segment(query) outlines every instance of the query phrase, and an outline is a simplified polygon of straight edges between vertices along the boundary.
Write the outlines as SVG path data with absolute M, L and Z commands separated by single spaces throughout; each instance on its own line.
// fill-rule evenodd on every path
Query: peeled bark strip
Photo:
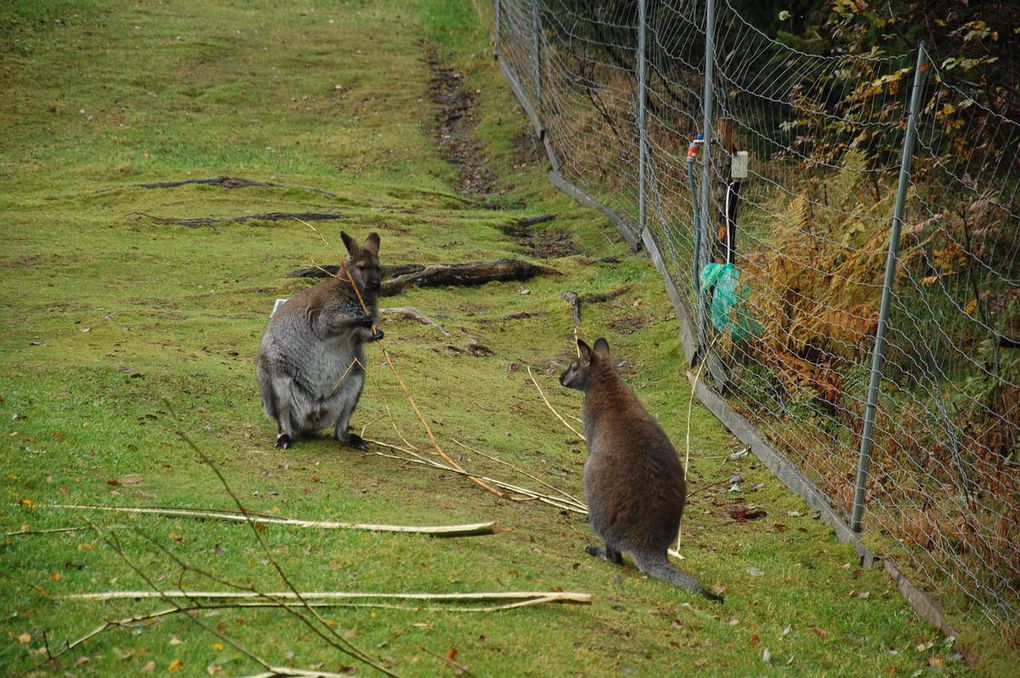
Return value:
M 461 525 L 417 526 L 353 523 L 330 521 L 306 520 L 267 516 L 223 510 L 201 510 L 177 508 L 147 507 L 123 507 L 88 505 L 72 505 L 54 504 L 39 506 L 43 508 L 52 508 L 101 511 L 159 515 L 163 516 L 225 521 L 241 523 L 270 524 L 307 528 L 360 530 L 382 532 L 420 533 L 438 537 L 457 537 L 490 535 L 496 532 L 496 523 L 488 522 Z

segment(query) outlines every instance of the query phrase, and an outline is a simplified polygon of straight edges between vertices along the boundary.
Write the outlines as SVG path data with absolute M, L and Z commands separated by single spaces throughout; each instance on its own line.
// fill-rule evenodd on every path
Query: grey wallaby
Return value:
M 592 545 L 585 548 L 588 553 L 622 565 L 622 551 L 630 552 L 641 572 L 720 602 L 724 599 L 700 585 L 695 579 L 670 564 L 667 555 L 668 548 L 677 535 L 686 499 L 686 485 L 683 467 L 668 437 L 621 379 L 610 357 L 608 341 L 600 337 L 592 348 L 578 339 L 579 356 L 560 377 L 561 385 L 584 392 L 583 423 L 589 454 L 584 469 L 584 488 L 591 526 L 606 548 Z
M 360 247 L 347 233 L 340 235 L 350 256 L 338 275 L 296 294 L 280 306 L 272 316 L 264 333 L 256 359 L 256 371 L 265 413 L 278 424 L 277 448 L 288 449 L 300 434 L 333 425 L 336 440 L 358 449 L 368 449 L 363 439 L 347 429 L 362 392 L 365 378 L 364 343 L 379 340 L 384 334 L 376 328 L 378 294 L 381 278 L 378 256 L 380 237 L 372 232 Z

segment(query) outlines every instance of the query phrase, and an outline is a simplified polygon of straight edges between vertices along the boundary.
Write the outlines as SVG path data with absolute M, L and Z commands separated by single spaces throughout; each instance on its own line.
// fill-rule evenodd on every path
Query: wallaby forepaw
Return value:
M 347 446 L 362 451 L 368 451 L 368 444 L 364 439 L 357 434 L 353 433 L 348 433 L 347 439 L 345 442 Z
M 275 444 L 275 448 L 280 449 L 288 449 L 292 447 L 293 441 L 288 434 L 284 433 L 278 434 Z
M 382 340 L 385 336 L 383 331 L 376 326 L 375 330 L 369 340 L 370 342 L 374 342 Z

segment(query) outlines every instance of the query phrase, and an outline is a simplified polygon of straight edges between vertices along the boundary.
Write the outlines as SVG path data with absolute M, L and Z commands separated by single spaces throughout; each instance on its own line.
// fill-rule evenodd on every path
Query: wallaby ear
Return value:
M 599 338 L 595 341 L 594 348 L 594 352 L 601 358 L 608 360 L 610 355 L 609 346 L 605 338 Z
M 579 349 L 579 353 L 582 360 L 587 363 L 592 361 L 592 350 L 582 339 L 577 339 L 577 345 Z
M 367 238 L 365 242 L 362 246 L 362 248 L 371 252 L 374 254 L 378 254 L 380 243 L 380 237 L 378 233 L 372 232 Z
M 341 237 L 348 252 L 352 257 L 356 256 L 360 248 L 358 246 L 354 239 L 345 232 L 341 230 Z

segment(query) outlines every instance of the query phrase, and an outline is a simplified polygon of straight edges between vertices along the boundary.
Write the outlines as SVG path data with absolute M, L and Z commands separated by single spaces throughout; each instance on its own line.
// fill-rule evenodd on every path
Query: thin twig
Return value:
M 471 478 L 477 478 L 495 486 L 550 505 L 556 508 L 586 515 L 588 510 L 583 507 L 579 507 L 565 500 L 540 493 L 530 489 L 517 486 L 486 476 L 475 476 L 466 471 L 453 468 L 430 459 L 409 458 L 385 453 L 369 449 L 368 453 L 409 463 L 423 465 L 443 471 L 461 475 Z M 376 445 L 400 451 L 408 452 L 403 448 L 379 441 L 365 438 L 365 440 Z M 510 495 L 506 495 L 517 502 L 522 499 Z
M 178 429 L 174 432 L 214 473 L 222 486 L 243 514 L 265 556 L 286 586 L 303 602 L 298 590 L 289 579 L 263 538 L 256 524 L 247 513 L 242 503 L 218 468 L 212 461 L 188 436 Z M 396 676 L 396 674 L 381 665 L 346 639 L 314 609 L 306 606 L 306 610 L 335 640 L 331 641 L 324 636 L 318 628 L 302 615 L 297 616 L 308 628 L 327 641 L 334 648 L 374 668 L 387 676 Z M 175 420 L 180 424 L 182 423 L 171 403 L 164 398 L 162 402 Z
M 396 307 L 384 308 L 379 310 L 380 315 L 390 315 L 414 320 L 425 325 L 433 327 L 443 335 L 447 337 L 452 335 L 442 325 L 432 320 L 426 316 L 416 308 L 407 306 L 402 307 Z
M 530 365 L 526 367 L 530 378 L 535 385 L 539 393 L 546 405 L 562 423 L 576 435 L 580 440 L 585 440 L 584 436 L 579 432 L 558 413 L 547 398 L 544 393 L 541 387 L 535 379 L 532 373 Z
M 563 496 L 571 501 L 583 506 L 583 502 L 564 491 L 546 482 L 534 475 L 517 467 L 510 463 L 465 444 L 461 443 L 455 439 L 452 439 L 454 443 L 468 450 L 495 462 L 506 466 L 537 482 L 541 485 Z
M 364 530 L 368 531 L 429 534 L 439 537 L 476 536 L 494 533 L 495 522 L 441 526 L 412 526 L 377 524 L 348 523 L 333 521 L 317 521 L 255 515 L 222 510 L 199 510 L 175 508 L 137 507 L 120 507 L 89 505 L 71 505 L 54 504 L 38 506 L 42 508 L 53 508 L 118 512 L 190 518 L 219 520 L 243 523 L 251 521 L 257 524 L 273 524 L 308 528 Z
M 111 532 L 106 539 L 107 543 L 112 546 L 117 554 L 152 590 L 146 592 L 159 597 L 179 609 L 183 607 L 170 596 L 165 594 L 153 580 L 138 566 L 129 558 L 121 546 L 116 534 Z M 185 615 L 187 619 L 230 645 L 257 663 L 266 668 L 270 668 L 269 663 L 217 629 L 210 626 L 192 615 Z M 95 531 L 100 532 L 98 526 Z

